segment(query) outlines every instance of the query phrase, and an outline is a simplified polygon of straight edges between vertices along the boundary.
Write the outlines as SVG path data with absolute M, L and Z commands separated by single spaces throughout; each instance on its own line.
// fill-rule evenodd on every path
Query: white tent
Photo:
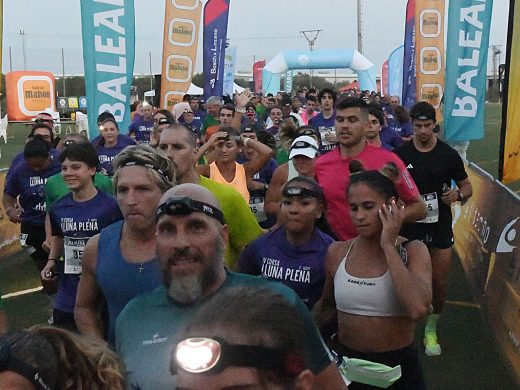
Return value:
M 198 87 L 192 83 L 189 88 L 187 92 L 187 94 L 194 95 L 202 95 L 205 93 L 204 92 L 203 88 Z M 235 92 L 242 93 L 244 90 L 245 89 L 235 83 L 234 82 L 234 87 L 233 87 Z

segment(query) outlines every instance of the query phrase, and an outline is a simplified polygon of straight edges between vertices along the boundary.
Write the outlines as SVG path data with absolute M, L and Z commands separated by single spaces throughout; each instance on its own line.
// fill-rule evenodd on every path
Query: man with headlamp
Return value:
M 224 222 L 219 203 L 209 191 L 198 185 L 189 183 L 179 185 L 167 191 L 160 200 L 157 212 L 156 238 L 157 242 L 157 255 L 160 261 L 163 274 L 163 285 L 152 292 L 133 299 L 119 315 L 116 325 L 116 350 L 126 364 L 128 388 L 155 389 L 173 388 L 177 378 L 169 373 L 169 354 L 180 340 L 178 333 L 182 325 L 191 319 L 203 302 L 210 302 L 228 289 L 239 286 L 256 286 L 268 288 L 279 293 L 300 312 L 304 320 L 304 329 L 308 343 L 305 354 L 309 361 L 309 367 L 316 376 L 318 388 L 345 388 L 336 367 L 331 361 L 308 311 L 295 292 L 283 285 L 248 276 L 227 271 L 224 266 L 224 251 L 228 237 L 228 229 Z M 266 311 L 265 316 L 269 318 L 270 313 Z
M 309 362 L 305 355 L 306 337 L 302 316 L 295 307 L 280 295 L 270 289 L 246 287 L 235 287 L 220 294 L 206 304 L 202 306 L 179 336 L 180 341 L 171 353 L 171 372 L 178 374 L 176 389 L 187 390 L 203 389 L 208 390 L 218 390 L 230 388 L 279 389 L 311 390 L 315 377 L 309 369 Z

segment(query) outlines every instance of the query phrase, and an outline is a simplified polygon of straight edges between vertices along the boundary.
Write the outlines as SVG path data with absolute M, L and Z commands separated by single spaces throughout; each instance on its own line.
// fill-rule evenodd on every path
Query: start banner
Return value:
M 464 267 L 467 278 L 491 328 L 500 348 L 514 369 L 516 377 L 520 381 L 520 198 L 506 187 L 475 165 L 471 164 L 466 168 L 473 188 L 473 195 L 462 207 L 457 203 L 453 208 L 454 215 L 453 219 L 455 242 L 455 249 Z
M 55 83 L 53 74 L 46 72 L 22 71 L 14 71 L 6 74 L 6 82 L 7 110 L 9 114 L 9 120 L 14 121 L 22 121 L 31 119 L 48 108 L 55 112 Z

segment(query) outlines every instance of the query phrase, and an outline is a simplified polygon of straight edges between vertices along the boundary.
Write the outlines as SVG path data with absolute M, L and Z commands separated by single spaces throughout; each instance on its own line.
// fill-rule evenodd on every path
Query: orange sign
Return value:
M 202 11 L 202 0 L 166 0 L 162 68 L 161 93 L 161 107 L 167 109 L 171 110 L 174 104 L 181 101 L 183 96 L 190 87 L 192 76 L 195 68 L 201 11 Z
M 6 83 L 7 109 L 10 120 L 27 120 L 31 119 L 41 112 L 50 107 L 55 112 L 55 96 L 54 77 L 52 73 L 44 72 L 21 71 L 11 72 L 6 74 Z
M 427 101 L 435 107 L 437 112 L 437 122 L 442 121 L 442 115 L 440 107 L 444 88 L 444 50 L 444 14 L 445 0 L 417 0 L 415 17 L 416 23 L 416 77 L 417 99 Z

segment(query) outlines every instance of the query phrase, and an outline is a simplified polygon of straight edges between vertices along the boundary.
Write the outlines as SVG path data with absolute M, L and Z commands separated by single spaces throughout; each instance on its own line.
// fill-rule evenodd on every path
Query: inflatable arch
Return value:
M 265 93 L 271 93 L 275 94 L 279 92 L 280 80 L 280 74 L 288 70 L 299 69 L 324 69 L 347 68 L 354 70 L 357 74 L 361 90 L 365 90 L 376 91 L 376 82 L 374 70 L 374 64 L 372 63 L 358 51 L 353 49 L 346 49 L 344 50 L 322 51 L 283 51 L 277 54 L 272 60 L 267 63 L 263 69 L 262 82 L 262 88 Z

